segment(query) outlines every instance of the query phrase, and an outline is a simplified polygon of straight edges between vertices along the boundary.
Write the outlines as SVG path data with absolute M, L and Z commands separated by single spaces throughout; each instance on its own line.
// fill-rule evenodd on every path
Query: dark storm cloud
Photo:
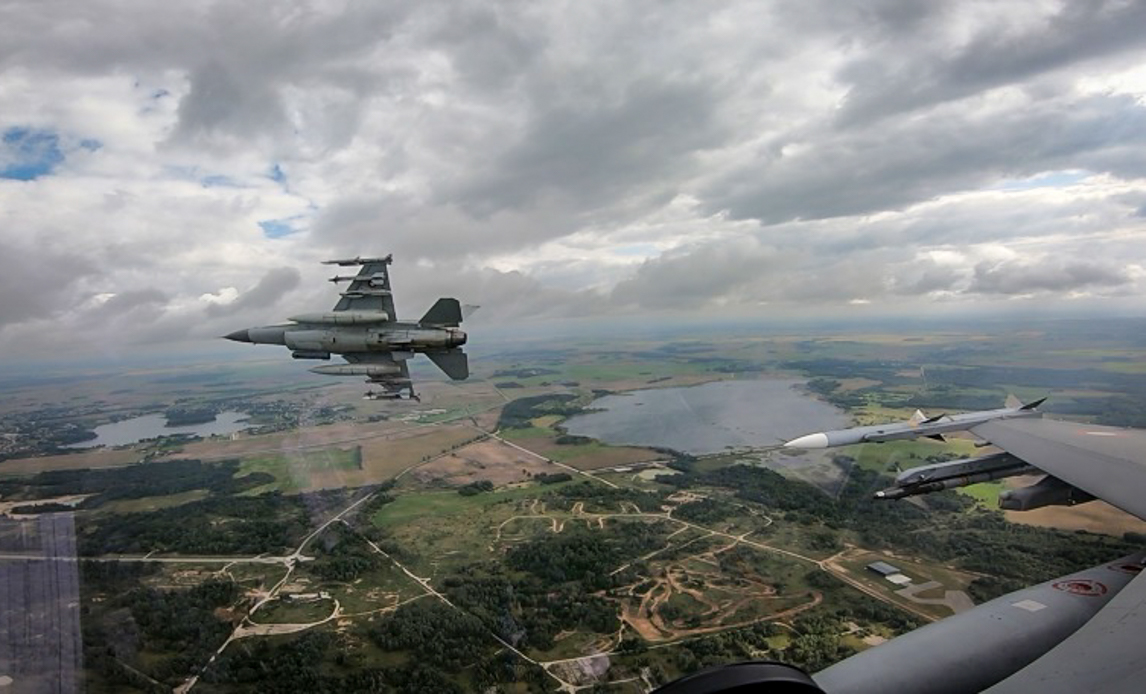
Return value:
M 1054 169 L 1071 168 L 1105 171 L 1127 178 L 1146 177 L 1146 107 L 1129 96 L 1095 96 L 1071 101 L 1033 104 L 1026 110 L 989 114 L 944 113 L 929 119 L 902 119 L 890 130 L 880 126 L 853 131 L 825 132 L 805 143 L 807 150 L 788 157 L 761 157 L 717 181 L 707 193 L 710 209 L 727 209 L 736 217 L 774 223 L 797 219 L 819 219 L 899 208 L 955 190 L 973 189 L 1007 176 L 1019 178 Z
M 428 34 L 428 41 L 437 46 L 451 57 L 451 63 L 466 87 L 486 92 L 500 92 L 514 85 L 522 74 L 532 68 L 535 60 L 545 47 L 546 37 L 535 28 L 513 20 L 509 12 L 493 3 L 480 1 L 469 3 L 461 2 L 439 8 L 441 13 L 434 28 Z
M 524 136 L 493 161 L 489 171 L 479 168 L 472 182 L 447 196 L 482 216 L 503 208 L 526 206 L 546 194 L 571 198 L 581 206 L 600 207 L 626 195 L 644 182 L 656 181 L 676 165 L 685 165 L 689 153 L 719 144 L 724 134 L 714 115 L 715 96 L 707 86 L 699 84 L 673 84 L 642 80 L 629 85 L 620 99 L 608 104 L 568 104 L 544 110 L 533 118 Z
M 241 82 L 230 70 L 216 62 L 211 62 L 195 70 L 190 76 L 191 90 L 181 101 L 178 109 L 179 123 L 176 133 L 178 139 L 193 139 L 197 136 L 222 131 L 238 136 L 251 137 L 262 135 L 282 135 L 287 123 L 280 97 L 274 89 L 263 83 Z
M 541 200 L 531 207 L 519 210 L 502 210 L 476 219 L 460 208 L 452 205 L 427 206 L 405 195 L 381 194 L 373 197 L 347 197 L 327 207 L 316 216 L 311 234 L 317 243 L 331 247 L 336 254 L 356 255 L 365 249 L 384 249 L 405 263 L 423 259 L 449 261 L 468 254 L 486 256 L 535 244 L 571 233 L 583 223 L 568 206 L 549 199 Z
M 96 272 L 87 259 L 67 252 L 44 249 L 30 249 L 21 245 L 12 244 L 0 239 L 0 327 L 27 320 L 52 318 L 75 301 L 77 283 Z
M 355 121 L 370 95 L 384 88 L 396 69 L 362 62 L 369 52 L 386 43 L 401 24 L 408 8 L 396 3 L 351 2 L 344 12 L 324 12 L 306 2 L 192 3 L 159 7 L 140 2 L 132 7 L 94 2 L 61 8 L 60 16 L 49 7 L 0 9 L 0 66 L 29 66 L 71 74 L 101 75 L 125 71 L 149 82 L 169 78 L 163 71 L 185 71 L 191 88 L 180 100 L 177 126 L 171 134 L 174 143 L 235 145 L 235 138 L 248 140 L 290 136 L 298 115 L 287 108 L 282 97 L 286 89 L 321 89 L 341 94 L 342 128 Z M 172 85 L 167 83 L 156 95 L 166 95 Z M 329 133 L 343 138 L 354 132 Z M 306 124 L 317 129 L 326 124 Z
M 953 267 L 940 265 L 929 261 L 913 261 L 893 278 L 890 289 L 896 294 L 911 296 L 917 296 L 939 291 L 953 291 L 962 283 L 965 277 L 964 273 Z
M 690 252 L 680 252 L 651 259 L 641 264 L 632 277 L 617 284 L 611 295 L 612 300 L 622 305 L 634 305 L 646 308 L 684 310 L 706 306 L 715 300 L 733 293 L 760 277 L 774 271 L 778 259 L 773 249 L 761 245 L 748 238 L 721 243 L 713 243 L 694 249 Z
M 967 291 L 971 293 L 1002 295 L 1021 295 L 1042 292 L 1066 292 L 1091 289 L 1108 289 L 1128 285 L 1132 280 L 1125 269 L 1107 263 L 1083 261 L 1033 263 L 1014 260 L 1001 262 L 984 262 L 975 266 L 973 279 Z
M 267 271 L 255 286 L 239 295 L 235 300 L 227 304 L 210 304 L 206 309 L 207 314 L 214 317 L 231 315 L 252 309 L 262 309 L 273 305 L 284 295 L 298 287 L 301 281 L 301 273 L 294 267 L 281 267 Z
M 1146 46 L 1146 3 L 1109 0 L 1082 0 L 1061 3 L 1058 12 L 1044 18 L 1024 16 L 1022 26 L 997 25 L 980 27 L 980 32 L 959 45 L 952 46 L 939 34 L 948 28 L 944 22 L 917 23 L 890 34 L 890 44 L 846 65 L 837 77 L 851 88 L 840 115 L 841 122 L 854 124 L 959 98 L 1023 80 L 1067 66 L 1076 65 L 1090 59 L 1120 53 L 1130 48 Z M 902 8 L 921 4 L 938 5 L 942 3 L 898 3 L 900 8 L 882 16 L 900 18 Z

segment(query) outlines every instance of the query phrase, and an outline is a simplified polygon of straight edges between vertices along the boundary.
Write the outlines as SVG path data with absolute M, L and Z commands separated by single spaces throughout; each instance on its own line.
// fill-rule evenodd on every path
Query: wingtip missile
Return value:
M 374 258 L 357 256 L 358 257 L 347 259 L 336 259 L 321 261 L 322 264 L 327 265 L 349 266 L 373 264 L 378 263 L 390 265 L 393 261 L 392 254 L 388 254 L 387 256 Z
M 816 433 L 810 434 L 793 439 L 784 443 L 783 446 L 787 448 L 818 449 L 827 448 L 829 443 L 827 435 L 821 431 Z

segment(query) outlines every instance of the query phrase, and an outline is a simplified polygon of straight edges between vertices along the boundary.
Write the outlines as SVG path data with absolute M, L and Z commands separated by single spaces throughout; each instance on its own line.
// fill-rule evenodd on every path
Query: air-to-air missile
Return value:
M 1041 417 L 1041 413 L 1036 409 L 1046 398 L 1024 404 L 1010 397 L 1007 407 L 985 411 L 928 417 L 919 411 L 907 422 L 873 425 L 809 434 L 786 442 L 784 446 L 790 448 L 816 449 L 863 443 L 874 443 L 921 438 L 944 440 L 943 434 L 958 431 L 963 431 L 992 420 Z M 874 493 L 876 499 L 892 500 L 1021 475 L 1034 474 L 1039 470 L 1018 458 L 1005 452 L 917 467 L 899 473 L 894 486 Z M 1084 493 L 1068 485 L 1064 488 L 1048 484 L 1002 494 L 1000 503 L 1003 508 L 1031 508 L 1052 503 L 1076 503 L 1087 500 Z
M 943 433 L 962 431 L 990 420 L 1024 417 L 1040 417 L 1041 413 L 1036 409 L 1046 398 L 1026 404 L 1019 404 L 998 409 L 951 415 L 944 414 L 928 417 L 919 412 L 907 422 L 863 426 L 840 430 L 809 434 L 786 442 L 784 447 L 814 449 L 862 443 L 878 443 L 897 440 L 905 440 L 923 437 L 942 440 Z
M 382 391 L 366 393 L 370 399 L 399 399 L 407 390 L 410 397 L 415 397 L 406 361 L 418 353 L 425 354 L 452 379 L 461 380 L 468 377 L 468 356 L 459 348 L 467 342 L 467 335 L 458 327 L 463 318 L 459 302 L 452 298 L 441 298 L 418 322 L 401 322 L 396 319 L 388 272 L 392 256 L 330 260 L 323 263 L 341 266 L 363 266 L 356 275 L 331 277 L 331 283 L 350 282 L 349 288 L 331 311 L 300 314 L 287 318 L 291 323 L 239 330 L 226 335 L 227 339 L 247 343 L 285 345 L 295 359 L 329 360 L 332 354 L 342 355 L 348 363 L 319 366 L 310 370 L 321 375 L 346 376 L 365 376 L 368 382 L 382 386 Z

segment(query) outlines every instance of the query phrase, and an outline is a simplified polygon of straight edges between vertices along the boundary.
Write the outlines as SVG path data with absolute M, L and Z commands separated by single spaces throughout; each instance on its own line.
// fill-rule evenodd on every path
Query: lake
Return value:
M 661 446 L 692 454 L 718 453 L 729 448 L 769 447 L 803 434 L 851 426 L 846 412 L 796 389 L 803 381 L 782 379 L 720 381 L 689 387 L 640 390 L 598 398 L 589 407 L 603 411 L 574 416 L 563 423 L 570 434 L 593 437 L 607 444 Z
M 191 434 L 206 437 L 213 435 L 226 435 L 252 427 L 246 420 L 247 414 L 237 411 L 226 411 L 218 414 L 214 422 L 168 427 L 164 415 L 160 413 L 147 415 L 100 426 L 94 429 L 97 438 L 67 446 L 69 448 L 89 448 L 102 445 L 111 447 L 135 443 L 142 440 L 166 435 L 183 434 Z

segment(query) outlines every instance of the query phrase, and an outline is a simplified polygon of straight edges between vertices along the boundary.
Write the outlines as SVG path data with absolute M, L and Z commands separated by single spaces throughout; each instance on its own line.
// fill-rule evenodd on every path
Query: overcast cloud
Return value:
M 0 4 L 0 351 L 13 357 L 50 354 L 93 344 L 193 342 L 333 305 L 336 295 L 317 261 L 333 255 L 391 253 L 399 316 L 416 318 L 441 294 L 484 306 L 471 328 L 521 321 L 650 313 L 758 316 L 919 313 L 1024 305 L 1046 312 L 1082 306 L 1142 312 L 1146 301 L 1146 2 L 1085 0 L 1065 2 L 880 0 L 865 2 L 494 2 L 490 0 L 181 3 L 15 0 Z

